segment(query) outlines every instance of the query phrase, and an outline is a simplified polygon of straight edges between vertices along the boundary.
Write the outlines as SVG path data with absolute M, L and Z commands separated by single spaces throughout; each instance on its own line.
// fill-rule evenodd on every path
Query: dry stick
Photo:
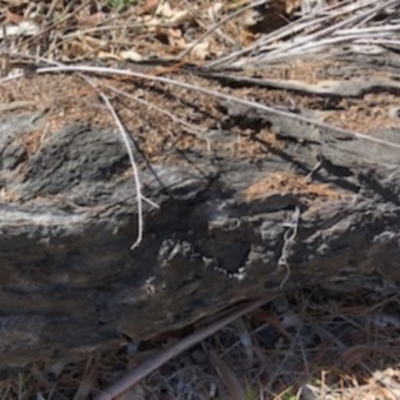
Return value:
M 294 43 L 289 43 L 288 45 L 279 47 L 277 50 L 273 51 L 266 55 L 265 54 L 264 60 L 267 61 L 273 60 L 281 56 L 285 56 L 286 55 L 281 53 L 292 49 L 296 49 L 300 50 L 303 46 L 308 44 L 312 40 L 314 40 L 323 37 L 332 33 L 340 28 L 344 27 L 350 23 L 354 23 L 364 18 L 375 14 L 383 8 L 398 3 L 398 0 L 392 0 L 385 5 L 381 5 L 369 10 L 362 14 L 357 14 L 352 17 L 321 30 L 312 36 L 307 36 L 299 40 Z
M 343 5 L 340 10 L 335 12 L 333 15 L 324 16 L 317 19 L 315 17 L 311 18 L 308 16 L 303 17 L 297 21 L 292 23 L 272 32 L 248 47 L 224 56 L 216 60 L 214 60 L 206 64 L 207 67 L 211 68 L 227 62 L 233 59 L 253 51 L 258 48 L 261 49 L 265 49 L 265 44 L 276 42 L 282 39 L 286 36 L 292 36 L 298 32 L 319 24 L 332 19 L 351 12 L 345 9 Z M 369 0 L 372 4 L 376 0 Z M 332 8 L 334 7 L 328 7 L 328 10 Z
M 376 32 L 372 35 L 366 32 L 365 34 L 354 32 L 351 34 L 343 35 L 340 30 L 339 32 L 335 32 L 335 37 L 328 37 L 315 42 L 310 41 L 310 42 L 303 45 L 288 52 L 281 56 L 278 56 L 279 59 L 293 57 L 299 55 L 303 55 L 307 52 L 318 49 L 320 47 L 334 44 L 342 42 L 352 42 L 357 44 L 364 40 L 372 41 L 381 38 L 385 38 L 388 36 L 388 32 L 385 31 L 381 32 Z M 393 27 L 392 29 L 393 31 L 397 28 Z M 267 59 L 270 61 L 272 59 Z
M 385 46 L 400 46 L 400 40 L 382 39 L 376 38 L 377 39 L 372 39 L 364 40 L 366 39 L 361 39 L 356 43 L 359 44 L 365 44 L 370 45 L 375 44 Z
M 355 33 L 358 34 L 378 33 L 382 33 L 386 31 L 389 31 L 389 33 L 393 33 L 390 31 L 395 30 L 399 31 L 400 29 L 400 24 L 396 25 L 378 26 L 358 28 L 360 27 L 358 27 L 343 29 L 336 34 L 341 35 L 345 35 L 349 34 L 350 35 Z
M 36 69 L 36 73 L 41 74 L 63 72 L 72 72 L 91 73 L 107 75 L 114 75 L 127 76 L 169 84 L 187 89 L 196 91 L 207 95 L 226 100 L 249 107 L 280 116 L 333 131 L 341 134 L 348 135 L 361 140 L 365 140 L 369 142 L 378 143 L 387 146 L 400 149 L 400 144 L 399 144 L 341 128 L 300 115 L 277 109 L 255 102 L 248 100 L 241 99 L 237 97 L 201 87 L 159 76 L 153 76 L 138 72 L 113 68 L 85 66 L 58 66 L 54 67 L 45 67 Z M 0 84 L 9 81 L 23 77 L 23 73 L 0 79 Z
M 277 295 L 273 295 L 253 302 L 234 311 L 226 316 L 191 334 L 177 343 L 162 351 L 154 356 L 149 358 L 118 381 L 96 397 L 95 400 L 111 400 L 125 391 L 174 357 L 210 336 L 238 318 L 262 306 L 266 303 L 274 299 Z
M 206 32 L 197 39 L 186 49 L 179 55 L 177 59 L 180 60 L 184 57 L 191 51 L 192 51 L 194 47 L 204 40 L 205 38 L 209 36 L 216 30 L 230 20 L 235 18 L 239 15 L 248 10 L 265 4 L 271 0 L 260 0 L 260 1 L 250 4 L 242 8 L 227 16 L 220 21 L 214 25 Z
M 314 42 L 307 43 L 300 47 L 301 48 L 296 48 L 282 55 L 275 56 L 271 58 L 268 57 L 268 61 L 280 61 L 286 59 L 295 57 L 301 55 L 309 54 L 313 51 L 317 51 L 320 47 L 326 47 L 334 44 L 351 42 L 356 44 L 360 42 L 360 40 L 365 40 L 366 38 L 355 35 L 349 36 L 338 36 L 330 37 Z M 384 38 L 388 33 L 384 33 Z M 375 38 L 371 38 L 367 40 L 371 40 Z
M 318 30 L 312 34 L 307 34 L 297 38 L 295 42 L 280 46 L 261 57 L 264 62 L 269 62 L 279 60 L 288 56 L 291 56 L 290 51 L 291 49 L 293 54 L 299 53 L 303 55 L 307 46 L 311 43 L 318 46 L 318 41 L 316 45 L 314 41 L 325 36 L 331 35 L 342 26 L 345 26 L 351 22 L 361 21 L 367 17 L 372 16 L 381 9 L 378 7 L 373 8 L 375 9 L 365 11 L 364 14 L 357 14 L 340 22 L 321 30 Z M 336 18 L 341 15 L 350 13 L 352 10 L 340 10 L 333 15 L 328 17 L 328 20 Z M 375 4 L 375 1 L 371 1 L 363 6 Z M 261 58 L 259 56 L 254 59 Z
M 123 29 L 126 27 L 123 25 L 107 25 L 105 26 L 98 26 L 80 30 L 78 31 L 74 31 L 70 33 L 63 35 L 62 40 L 65 41 L 68 39 L 73 38 L 78 38 L 82 35 L 90 33 L 98 33 L 104 31 L 110 32 L 114 30 Z M 143 22 L 139 24 L 133 24 L 128 27 L 132 28 L 140 28 L 144 26 Z
M 249 53 L 255 52 L 257 50 L 261 50 L 265 51 L 266 44 L 270 43 L 274 43 L 274 48 L 276 48 L 282 44 L 275 44 L 287 36 L 291 37 L 301 31 L 323 22 L 331 19 L 331 16 L 326 16 L 318 19 L 309 20 L 309 17 L 304 17 L 296 22 L 292 22 L 287 25 L 272 32 L 249 46 L 245 48 L 231 53 L 205 64 L 209 69 L 231 61 L 234 59 Z
M 316 20 L 314 19 L 310 21 L 304 21 L 301 18 L 299 21 L 293 22 L 279 29 L 274 31 L 270 34 L 257 41 L 249 46 L 245 48 L 231 53 L 221 57 L 206 64 L 205 63 L 206 67 L 211 68 L 218 66 L 222 64 L 226 64 L 234 59 L 249 53 L 255 52 L 256 50 L 265 49 L 265 45 L 269 43 L 274 43 L 274 49 L 280 45 L 275 43 L 287 36 L 292 36 L 305 29 L 311 26 L 324 21 L 331 19 L 330 15 Z

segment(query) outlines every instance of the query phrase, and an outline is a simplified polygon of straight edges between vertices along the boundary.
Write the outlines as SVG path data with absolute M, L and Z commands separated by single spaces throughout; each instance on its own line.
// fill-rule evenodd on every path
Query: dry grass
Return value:
M 276 0 L 264 15 L 254 17 L 254 5 L 247 1 L 225 2 L 220 10 L 213 1 L 169 1 L 169 8 L 159 6 L 162 2 L 147 0 L 128 3 L 113 1 L 52 1 L 3 1 L 0 6 L 0 23 L 8 27 L 27 22 L 32 30 L 27 36 L 8 33 L 1 41 L 2 72 L 4 77 L 22 70 L 26 76 L 22 81 L 3 83 L 0 95 L 1 105 L 20 102 L 28 98 L 51 113 L 45 135 L 54 133 L 61 125 L 84 117 L 104 126 L 111 126 L 116 122 L 104 112 L 105 107 L 91 88 L 81 89 L 82 80 L 74 75 L 58 75 L 64 85 L 33 74 L 32 64 L 52 61 L 114 66 L 131 61 L 157 59 L 160 64 L 147 66 L 145 72 L 155 76 L 178 76 L 182 81 L 193 80 L 200 86 L 211 85 L 205 79 L 188 75 L 182 67 L 187 62 L 209 67 L 246 66 L 243 77 L 256 72 L 270 78 L 302 80 L 311 84 L 321 80 L 320 72 L 330 65 L 329 56 L 336 43 L 351 46 L 398 46 L 398 4 L 394 1 L 328 1 L 321 14 L 311 14 L 307 8 L 313 1 Z M 265 306 L 236 321 L 159 368 L 128 391 L 119 399 L 282 399 L 400 399 L 399 339 L 400 307 L 398 295 L 362 291 L 350 293 L 313 288 L 282 295 Z M 51 366 L 43 360 L 17 373 L 4 374 L 0 380 L 0 399 L 87 399 L 95 395 L 153 354 L 195 332 L 199 327 L 189 328 L 143 343 L 130 343 L 110 354 L 94 354 L 73 363 L 61 360 Z M 132 121 L 127 130 L 144 131 L 142 147 L 152 161 L 166 154 L 164 145 L 173 137 L 181 149 L 206 145 L 197 134 L 214 127 L 222 112 L 213 103 L 205 101 L 198 93 L 184 93 L 175 87 L 172 95 L 202 106 L 207 113 L 189 115 L 184 102 L 173 102 L 164 94 L 160 101 L 160 86 L 154 82 L 126 88 L 126 81 L 102 78 L 101 82 L 112 86 L 107 92 L 121 117 Z M 389 127 L 393 122 L 388 113 L 388 106 L 400 106 L 398 95 L 370 93 L 362 102 L 344 98 L 338 106 L 340 113 L 330 113 L 326 118 L 330 123 L 363 133 L 374 127 Z M 293 103 L 299 108 L 319 109 L 325 100 L 318 96 L 305 96 L 282 89 L 265 93 L 265 88 L 226 88 L 228 93 L 288 108 Z M 246 195 L 257 196 L 265 186 L 304 190 L 313 196 L 341 196 L 323 185 L 306 185 L 286 175 L 272 182 L 258 182 Z M 246 146 L 233 144 L 233 157 L 265 157 L 263 150 L 246 142 Z M 163 133 L 147 123 L 154 119 L 147 104 L 159 107 L 164 114 L 156 118 L 163 125 Z M 33 132 L 27 141 L 31 154 L 38 150 L 44 132 Z M 134 100 L 119 103 L 116 89 L 141 100 L 142 109 Z M 329 58 L 311 62 L 301 58 L 316 51 Z M 170 120 L 190 132 L 192 136 L 179 135 Z M 279 146 L 271 132 L 264 128 L 265 140 Z M 131 109 L 140 110 L 141 118 L 129 118 Z M 283 60 L 285 67 L 271 64 Z

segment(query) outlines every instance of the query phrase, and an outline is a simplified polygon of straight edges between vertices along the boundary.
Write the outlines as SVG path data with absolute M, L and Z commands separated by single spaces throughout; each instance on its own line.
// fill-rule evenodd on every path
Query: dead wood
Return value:
M 133 251 L 129 249 L 137 234 L 137 206 L 135 188 L 126 151 L 112 128 L 91 125 L 86 121 L 43 135 L 47 117 L 45 112 L 16 112 L 3 116 L 0 125 L 1 202 L 0 237 L 0 328 L 1 367 L 25 364 L 40 356 L 80 353 L 123 342 L 126 338 L 147 339 L 168 330 L 177 329 L 239 302 L 305 286 L 324 285 L 341 290 L 360 288 L 381 291 L 395 290 L 400 281 L 397 264 L 399 258 L 400 180 L 399 129 L 382 123 L 365 133 L 380 140 L 374 142 L 223 101 L 213 101 L 213 110 L 192 95 L 179 99 L 170 97 L 168 102 L 178 101 L 179 107 L 193 105 L 191 120 L 214 119 L 203 132 L 205 141 L 181 131 L 173 140 L 190 140 L 189 144 L 170 147 L 171 138 L 163 140 L 163 146 L 169 150 L 155 156 L 149 145 L 159 145 L 149 131 L 130 129 L 136 144 L 132 144 L 140 164 L 142 188 L 145 196 L 160 206 L 158 210 L 144 202 L 145 231 L 141 245 Z M 361 70 L 372 72 L 368 58 L 342 62 L 335 70 L 324 69 L 324 78 L 335 79 L 340 90 L 323 92 L 307 89 L 307 83 L 296 87 L 267 84 L 277 90 L 254 87 L 258 83 L 243 77 L 245 85 L 252 85 L 255 96 L 273 96 L 293 90 L 294 112 L 308 116 L 344 112 L 339 103 L 354 95 L 360 108 L 366 95 L 377 96 L 398 87 L 396 82 L 357 79 L 364 84 L 354 89 L 338 71 L 356 63 Z M 144 87 L 148 92 L 172 96 L 170 91 L 156 87 Z M 35 147 L 27 138 L 39 130 L 41 138 Z M 396 107 L 397 103 L 385 104 L 376 96 L 375 107 Z M 165 131 L 169 129 L 156 115 L 152 121 Z M 326 108 L 311 107 L 313 100 Z

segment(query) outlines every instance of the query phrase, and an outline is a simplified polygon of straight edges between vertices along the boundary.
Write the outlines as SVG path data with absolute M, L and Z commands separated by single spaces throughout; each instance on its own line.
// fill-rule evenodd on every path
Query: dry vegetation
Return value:
M 377 51 L 386 46 L 399 49 L 399 1 L 331 0 L 212 1 L 180 0 L 91 0 L 53 1 L 2 0 L 0 4 L 0 53 L 1 69 L 0 110 L 3 116 L 21 109 L 41 109 L 49 115 L 46 132 L 33 132 L 26 138 L 31 153 L 35 153 L 43 140 L 65 124 L 79 120 L 88 120 L 97 125 L 112 127 L 122 119 L 127 132 L 137 132 L 136 139 L 150 160 L 174 158 L 168 150 L 171 142 L 181 150 L 195 146 L 209 147 L 212 137 L 204 135 L 224 120 L 223 110 L 205 99 L 219 94 L 219 98 L 254 99 L 250 105 L 277 111 L 305 107 L 324 114 L 315 124 L 332 124 L 364 140 L 370 128 L 391 126 L 394 114 L 386 106 L 400 107 L 400 99 L 394 94 L 370 94 L 360 101 L 342 97 L 338 113 L 323 113 L 321 109 L 325 100 L 317 94 L 306 96 L 298 90 L 291 91 L 283 82 L 301 83 L 307 91 L 317 91 L 324 70 L 335 66 L 328 56 L 342 45 L 357 46 L 363 51 Z M 333 288 L 307 288 L 295 293 L 284 294 L 240 317 L 166 362 L 119 397 L 123 399 L 283 399 L 400 399 L 399 343 L 400 321 L 399 295 L 369 292 L 343 293 Z M 203 322 L 179 332 L 171 332 L 147 342 L 130 342 L 113 354 L 92 354 L 82 363 L 63 360 L 51 365 L 43 359 L 19 373 L 3 374 L 0 383 L 0 399 L 87 399 L 95 396 L 145 360 L 199 332 L 212 322 Z M 278 89 L 266 93 L 264 86 L 224 87 L 205 76 L 204 71 L 236 67 L 230 76 L 243 83 L 247 78 L 274 79 Z M 337 196 L 321 185 L 310 185 L 280 176 L 274 181 L 259 184 L 306 191 L 315 196 Z M 257 145 L 244 145 L 237 141 L 232 144 L 232 157 L 265 157 Z M 268 128 L 259 134 L 274 146 L 280 145 Z M 259 189 L 254 187 L 245 196 L 257 196 Z M 67 73 L 67 66 L 76 68 L 74 75 Z M 313 60 L 303 56 L 318 54 Z

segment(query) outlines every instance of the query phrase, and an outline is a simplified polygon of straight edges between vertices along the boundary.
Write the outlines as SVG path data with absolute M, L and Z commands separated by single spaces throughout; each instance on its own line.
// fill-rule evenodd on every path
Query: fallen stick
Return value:
M 97 396 L 94 400 L 111 400 L 124 392 L 161 366 L 179 354 L 185 351 L 213 334 L 238 318 L 260 307 L 277 296 L 269 296 L 271 297 L 261 299 L 241 307 L 225 316 L 198 330 L 178 342 L 146 360 L 136 368 L 131 371 L 118 381 Z

